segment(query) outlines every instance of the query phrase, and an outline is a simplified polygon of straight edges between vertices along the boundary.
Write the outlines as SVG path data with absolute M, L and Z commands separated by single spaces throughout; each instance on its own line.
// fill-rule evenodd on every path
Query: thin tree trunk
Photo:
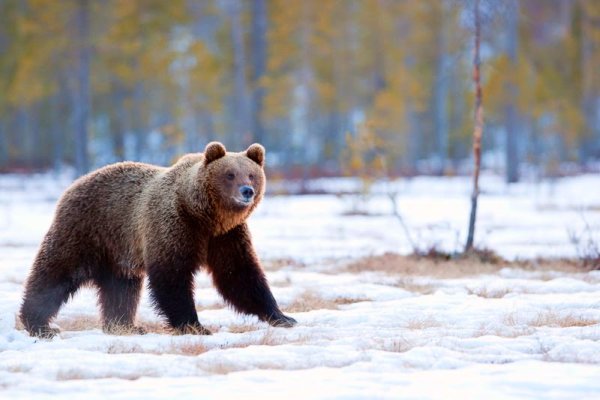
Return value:
M 74 97 L 75 121 L 75 165 L 77 177 L 88 172 L 89 168 L 88 148 L 88 131 L 90 108 L 90 50 L 89 39 L 90 21 L 89 0 L 79 0 L 76 18 L 76 28 L 78 45 L 77 48 L 77 58 L 78 62 L 76 76 L 77 81 L 76 94 Z
M 116 161 L 121 161 L 125 160 L 125 145 L 124 134 L 125 130 L 124 123 L 125 119 L 124 100 L 125 95 L 123 91 L 123 88 L 118 85 L 114 85 L 112 91 L 110 128 L 110 132 L 113 154 Z
M 475 86 L 475 123 L 473 137 L 473 152 L 474 160 L 473 183 L 471 198 L 471 208 L 469 222 L 467 241 L 465 247 L 465 252 L 472 250 L 473 246 L 479 190 L 479 178 L 481 159 L 481 142 L 483 130 L 483 120 L 482 89 L 480 79 L 480 52 L 481 30 L 481 21 L 479 5 L 479 0 L 475 0 L 474 5 L 475 32 L 474 37 L 473 79 Z
M 248 91 L 245 73 L 246 69 L 246 60 L 244 50 L 244 46 L 241 17 L 242 10 L 240 0 L 229 0 L 229 10 L 231 29 L 231 36 L 233 51 L 233 74 L 234 82 L 233 105 L 233 114 L 232 118 L 234 126 L 232 140 L 234 147 L 238 148 L 246 144 L 250 141 L 247 135 L 250 126 L 249 119 L 249 114 Z
M 434 126 L 436 141 L 436 156 L 437 160 L 436 171 L 437 175 L 442 175 L 446 172 L 448 153 L 448 127 L 447 104 L 448 81 L 447 78 L 448 69 L 446 65 L 447 51 L 447 36 L 449 32 L 445 29 L 445 3 L 441 1 L 439 13 L 439 20 L 440 26 L 438 27 L 436 73 L 435 80 L 433 105 L 434 121 Z
M 144 89 L 142 81 L 137 81 L 134 86 L 132 98 L 132 125 L 134 132 L 135 141 L 134 152 L 134 156 L 137 161 L 142 160 L 144 155 L 145 143 L 144 127 L 142 111 L 142 104 L 144 100 L 143 95 Z M 136 60 L 135 65 L 135 69 L 137 70 L 139 66 Z
M 8 160 L 8 153 L 7 149 L 8 145 L 6 138 L 5 120 L 1 118 L 0 119 L 0 171 L 5 168 Z
M 63 141 L 65 125 L 63 125 L 64 121 L 59 121 L 59 116 L 62 115 L 64 94 L 63 89 L 64 88 L 62 80 L 59 84 L 61 88 L 57 94 L 53 98 L 51 103 L 50 126 L 52 141 L 52 163 L 54 171 L 58 175 L 61 171 L 64 154 L 64 139 Z
M 312 33 L 312 28 L 310 15 L 312 10 L 311 3 L 305 1 L 302 5 L 300 41 L 302 58 L 299 74 L 299 89 L 295 91 L 296 96 L 295 105 L 298 115 L 295 138 L 292 136 L 292 152 L 298 151 L 300 158 L 295 158 L 295 163 L 299 162 L 302 166 L 301 192 L 305 192 L 307 182 L 309 178 L 309 165 L 314 161 L 312 157 L 313 153 L 305 143 L 312 143 L 312 126 L 314 126 L 313 115 L 311 108 L 311 99 L 312 95 L 310 86 L 313 76 L 312 67 L 310 63 L 312 54 L 311 53 L 310 37 Z
M 252 4 L 252 59 L 253 63 L 252 74 L 252 83 L 253 87 L 252 98 L 252 128 L 253 140 L 257 142 L 264 142 L 265 138 L 265 134 L 262 116 L 265 90 L 261 81 L 266 72 L 267 48 L 267 13 L 266 0 L 254 0 Z
M 373 22 L 373 26 L 369 29 L 373 30 L 371 44 L 373 47 L 374 64 L 372 80 L 373 84 L 372 91 L 374 97 L 387 86 L 385 65 L 386 61 L 385 58 L 386 54 L 384 50 L 382 26 L 381 22 L 383 18 L 382 14 L 387 11 L 385 8 L 386 4 L 381 0 L 374 4 L 376 16 Z
M 600 99 L 596 93 L 598 85 L 598 74 L 597 67 L 594 63 L 594 46 L 592 40 L 593 28 L 591 19 L 585 7 L 591 7 L 591 2 L 580 1 L 578 4 L 581 19 L 580 23 L 581 35 L 581 86 L 582 90 L 581 97 L 581 107 L 583 111 L 585 131 L 580 140 L 580 161 L 583 166 L 594 156 L 600 156 L 600 123 L 595 121 L 600 121 L 600 105 Z
M 518 115 L 516 105 L 518 97 L 518 87 L 513 81 L 509 81 L 507 89 L 508 93 L 508 99 L 505 110 L 506 146 L 506 183 L 513 183 L 518 182 L 519 178 L 519 168 L 518 145 L 519 130 Z M 510 61 L 510 68 L 513 72 L 513 77 L 517 66 L 518 46 L 519 3 L 513 0 L 508 14 L 507 39 L 507 54 Z
M 16 159 L 19 164 L 26 164 L 27 156 L 27 142 L 30 137 L 28 122 L 28 117 L 26 107 L 23 103 L 17 106 L 15 123 L 17 136 L 15 138 L 15 142 L 17 150 L 17 155 Z

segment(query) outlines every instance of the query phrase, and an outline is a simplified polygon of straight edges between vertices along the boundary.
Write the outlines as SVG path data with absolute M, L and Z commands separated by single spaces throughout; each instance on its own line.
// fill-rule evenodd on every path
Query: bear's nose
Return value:
M 255 193 L 253 188 L 249 186 L 245 185 L 239 188 L 241 194 L 244 198 L 245 200 L 249 200 L 253 197 Z

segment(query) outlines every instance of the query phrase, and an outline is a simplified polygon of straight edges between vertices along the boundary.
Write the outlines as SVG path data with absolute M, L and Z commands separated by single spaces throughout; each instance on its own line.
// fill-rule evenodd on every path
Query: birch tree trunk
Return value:
M 483 119 L 482 90 L 480 78 L 480 51 L 481 31 L 480 0 L 474 0 L 474 21 L 475 25 L 474 40 L 473 79 L 475 86 L 475 120 L 473 138 L 473 152 L 474 160 L 473 183 L 471 198 L 471 208 L 469 221 L 467 241 L 465 247 L 465 252 L 472 250 L 474 238 L 479 190 L 479 178 L 481 159 L 481 142 L 483 130 Z
M 518 115 L 516 105 L 518 97 L 518 88 L 515 82 L 509 81 L 507 89 L 508 96 L 505 111 L 506 147 L 505 159 L 506 165 L 506 183 L 513 183 L 518 182 L 519 178 L 519 163 L 518 150 L 519 126 Z M 512 72 L 517 70 L 518 45 L 519 3 L 515 0 L 513 0 L 510 5 L 507 21 L 507 52 Z

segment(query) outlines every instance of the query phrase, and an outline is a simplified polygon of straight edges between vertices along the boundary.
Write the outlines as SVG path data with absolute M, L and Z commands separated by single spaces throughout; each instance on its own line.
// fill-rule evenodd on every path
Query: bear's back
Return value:
M 113 258 L 109 261 L 127 265 L 133 259 L 139 259 L 139 254 L 131 254 L 132 251 L 137 253 L 138 244 L 137 219 L 142 210 L 143 193 L 152 186 L 152 182 L 168 169 L 147 164 L 131 162 L 123 162 L 104 167 L 78 179 L 65 191 L 58 204 L 52 229 L 62 231 L 61 237 L 68 237 L 70 242 L 75 242 L 80 247 L 85 247 Z

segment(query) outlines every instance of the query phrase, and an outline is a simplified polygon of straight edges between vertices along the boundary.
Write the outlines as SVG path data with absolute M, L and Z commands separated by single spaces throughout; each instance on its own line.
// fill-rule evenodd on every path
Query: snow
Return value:
M 279 305 L 300 322 L 292 329 L 272 328 L 250 316 L 240 315 L 227 308 L 203 272 L 196 278 L 196 299 L 200 320 L 215 334 L 207 337 L 173 336 L 156 328 L 146 335 L 115 336 L 101 333 L 94 290 L 84 288 L 61 311 L 55 323 L 63 328 L 59 338 L 37 341 L 15 326 L 15 316 L 21 300 L 23 283 L 41 240 L 51 221 L 53 209 L 68 180 L 42 176 L 28 177 L 0 176 L 0 398 L 22 399 L 95 398 L 149 399 L 170 398 L 354 399 L 359 398 L 395 399 L 399 398 L 578 399 L 600 398 L 600 271 L 505 268 L 452 274 L 370 270 L 357 272 L 345 267 L 352 260 L 389 251 L 410 252 L 410 246 L 397 220 L 390 213 L 389 191 L 396 191 L 398 207 L 417 244 L 455 251 L 464 241 L 469 203 L 468 178 L 420 178 L 373 185 L 373 194 L 360 199 L 352 195 L 334 195 L 335 190 L 350 192 L 359 188 L 357 180 L 317 180 L 310 189 L 333 193 L 319 196 L 268 196 L 249 224 Z M 496 176 L 483 175 L 476 243 L 511 259 L 578 256 L 578 249 L 570 240 L 570 234 L 600 236 L 600 176 L 587 175 L 546 182 L 506 186 Z M 144 292 L 138 315 L 139 320 L 154 325 L 160 322 Z

